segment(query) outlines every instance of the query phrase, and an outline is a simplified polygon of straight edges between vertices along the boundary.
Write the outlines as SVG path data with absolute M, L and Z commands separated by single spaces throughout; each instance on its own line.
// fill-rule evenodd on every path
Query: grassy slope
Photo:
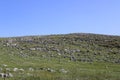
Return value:
M 120 37 L 118 36 L 110 36 L 91 34 L 69 34 L 67 35 L 59 35 L 45 36 L 41 37 L 37 36 L 33 37 L 34 36 L 29 37 L 9 38 L 1 38 L 0 41 L 0 65 L 2 68 L 2 64 L 7 64 L 10 69 L 11 67 L 11 74 L 12 72 L 14 76 L 15 77 L 6 79 L 7 80 L 19 80 L 23 79 L 28 80 L 107 80 L 119 80 L 120 78 L 119 73 L 120 75 L 120 64 L 119 66 L 120 60 Z M 12 69 L 16 67 L 18 68 L 22 68 L 26 71 L 22 72 L 13 72 Z M 50 72 L 46 70 L 42 70 L 45 68 L 45 69 L 49 68 L 55 70 L 55 72 Z M 63 73 L 59 71 L 60 69 L 64 69 L 68 72 L 67 73 Z M 35 70 L 33 71 L 29 71 L 30 66 L 31 67 Z M 58 55 L 58 53 L 60 54 L 62 55 Z M 15 45 L 12 44 L 17 44 Z M 39 48 L 40 50 L 37 49 Z

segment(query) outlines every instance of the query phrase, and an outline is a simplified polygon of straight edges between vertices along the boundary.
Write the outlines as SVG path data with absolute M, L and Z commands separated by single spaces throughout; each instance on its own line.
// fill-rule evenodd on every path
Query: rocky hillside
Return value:
M 66 59 L 70 61 L 90 62 L 105 62 L 120 63 L 120 36 L 115 36 L 105 35 L 93 34 L 79 33 L 76 33 L 72 34 L 60 35 L 56 35 L 38 36 L 30 36 L 20 37 L 4 38 L 0 38 L 0 52 L 5 52 L 6 50 L 10 53 L 5 53 L 11 55 L 16 55 L 20 57 L 31 57 L 33 56 L 45 58 L 50 58 L 48 59 L 55 58 Z

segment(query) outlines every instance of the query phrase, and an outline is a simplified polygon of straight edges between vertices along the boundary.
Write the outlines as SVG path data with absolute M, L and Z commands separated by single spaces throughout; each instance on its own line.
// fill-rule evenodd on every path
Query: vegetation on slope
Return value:
M 15 80 L 23 79 L 26 80 L 106 80 L 104 79 L 113 80 L 119 80 L 120 78 L 119 73 L 120 75 L 120 69 L 119 71 L 120 65 L 120 37 L 118 36 L 110 36 L 106 35 L 90 34 L 80 33 L 77 33 L 73 34 L 59 35 L 39 36 L 31 36 L 21 37 L 5 38 L 1 38 L 0 41 L 0 60 L 1 68 L 3 64 L 7 64 L 11 69 L 10 72 L 13 73 L 14 77 L 8 79 Z M 22 72 L 14 72 L 13 70 L 15 67 L 24 69 L 26 71 Z M 30 70 L 32 67 L 33 71 Z M 1 72 L 3 72 L 2 69 Z

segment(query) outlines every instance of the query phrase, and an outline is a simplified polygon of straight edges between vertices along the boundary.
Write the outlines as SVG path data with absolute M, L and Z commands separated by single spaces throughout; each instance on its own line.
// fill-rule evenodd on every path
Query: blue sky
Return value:
M 90 33 L 105 34 L 116 35 L 120 35 L 120 0 L 0 0 L 0 37 L 22 36 L 31 35 L 37 35 L 56 34 L 62 34 L 82 32 L 83 33 Z

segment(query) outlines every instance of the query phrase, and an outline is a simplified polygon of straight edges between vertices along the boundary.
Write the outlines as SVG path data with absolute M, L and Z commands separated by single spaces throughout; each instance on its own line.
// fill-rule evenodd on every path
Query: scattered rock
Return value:
M 10 68 L 6 68 L 6 71 L 10 71 Z
M 60 69 L 59 72 L 67 74 L 65 73 L 67 73 L 69 72 L 64 69 Z
M 18 68 L 14 68 L 13 71 L 15 72 L 19 70 Z
M 24 72 L 24 69 L 20 68 L 22 69 L 19 69 L 19 71 Z
M 1 65 L 4 67 L 7 67 L 7 65 L 5 64 Z
M 47 68 L 47 71 L 50 72 L 54 72 L 56 71 L 50 68 Z
M 35 48 L 30 48 L 30 50 L 34 51 L 35 50 L 37 49 Z
M 34 71 L 34 69 L 33 68 L 29 68 L 29 71 Z
M 5 78 L 9 77 L 13 77 L 14 76 L 10 73 L 0 73 L 0 77 Z

